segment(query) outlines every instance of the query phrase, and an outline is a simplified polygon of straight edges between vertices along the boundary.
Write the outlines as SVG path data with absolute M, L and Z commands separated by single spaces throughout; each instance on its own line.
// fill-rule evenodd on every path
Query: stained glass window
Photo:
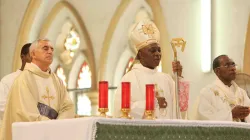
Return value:
M 88 62 L 84 62 L 82 65 L 81 69 L 80 70 L 77 83 L 77 87 L 80 88 L 91 88 L 91 72 L 88 64 L 86 63 Z M 84 94 L 80 94 L 82 95 L 78 95 L 77 104 L 77 114 L 80 115 L 91 115 L 91 102 L 88 96 Z
M 68 35 L 67 37 L 64 45 L 65 45 L 66 50 L 69 50 L 70 52 L 70 56 L 73 57 L 74 57 L 75 51 L 76 50 L 79 48 L 80 42 L 80 38 L 78 34 L 75 30 L 71 30 Z
M 77 104 L 77 114 L 80 115 L 91 115 L 91 110 L 92 110 L 91 106 L 91 102 L 89 98 L 86 94 L 80 94 L 82 95 L 78 95 Z
M 91 72 L 89 67 L 87 63 L 88 62 L 84 62 L 82 65 L 81 69 L 80 70 L 79 77 L 78 75 L 77 87 L 80 88 L 90 88 L 91 86 Z
M 59 65 L 56 70 L 56 75 L 62 80 L 64 85 L 67 86 L 66 81 L 66 76 L 65 76 L 63 68 Z

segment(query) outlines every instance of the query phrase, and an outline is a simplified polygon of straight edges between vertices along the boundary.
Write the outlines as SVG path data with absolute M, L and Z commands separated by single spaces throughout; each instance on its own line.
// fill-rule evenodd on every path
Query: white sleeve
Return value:
M 250 100 L 245 90 L 241 89 L 240 88 L 241 92 L 242 93 L 243 93 L 244 102 L 244 106 L 250 107 Z M 247 123 L 250 123 L 250 115 L 248 115 L 245 120 L 246 120 Z
M 213 120 L 228 121 L 232 121 L 232 115 L 231 110 L 224 109 L 220 109 L 217 107 L 221 107 L 221 104 L 217 104 L 219 103 L 215 99 L 219 97 L 215 97 L 214 92 L 208 88 L 206 88 L 201 91 L 200 98 L 198 105 L 197 114 L 199 116 L 198 119 L 203 120 Z

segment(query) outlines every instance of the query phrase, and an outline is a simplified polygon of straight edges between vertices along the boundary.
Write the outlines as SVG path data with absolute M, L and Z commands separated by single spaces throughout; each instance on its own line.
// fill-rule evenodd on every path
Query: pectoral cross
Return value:
M 51 95 L 51 97 L 49 93 L 49 89 L 50 88 L 46 87 L 46 94 L 41 97 L 45 100 L 47 99 L 50 107 L 50 100 L 53 100 L 54 98 L 55 97 Z
M 164 95 L 158 94 L 161 93 L 164 91 L 160 88 L 159 88 L 157 84 L 156 83 L 155 86 L 155 95 L 156 97 L 160 97 Z

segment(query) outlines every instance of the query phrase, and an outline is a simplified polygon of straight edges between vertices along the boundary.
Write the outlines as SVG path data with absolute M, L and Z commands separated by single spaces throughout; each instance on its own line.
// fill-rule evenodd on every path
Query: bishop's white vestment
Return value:
M 176 118 L 176 114 L 174 113 L 175 107 L 174 99 L 175 97 L 175 85 L 173 80 L 171 76 L 167 74 L 163 73 L 157 71 L 157 69 L 151 69 L 147 68 L 140 64 L 135 64 L 132 69 L 132 70 L 125 74 L 121 81 L 122 82 L 130 82 L 131 84 L 131 113 L 130 111 L 131 116 L 138 119 L 142 119 L 142 118 L 144 114 L 146 102 L 145 98 L 146 94 L 146 84 L 153 84 L 157 85 L 155 90 L 158 92 L 159 96 L 164 97 L 165 97 L 167 104 L 167 108 L 165 109 L 160 109 L 156 98 L 155 99 L 155 116 L 160 119 L 172 119 Z M 115 95 L 114 116 L 119 117 L 120 117 L 121 113 L 121 84 L 119 84 Z

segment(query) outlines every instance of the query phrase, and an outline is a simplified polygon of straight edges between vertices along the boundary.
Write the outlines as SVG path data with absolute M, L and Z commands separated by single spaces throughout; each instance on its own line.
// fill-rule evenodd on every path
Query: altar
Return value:
M 188 140 L 233 140 L 245 140 L 250 138 L 250 124 L 244 123 L 229 122 L 215 121 L 199 121 L 177 120 L 134 120 L 103 118 L 89 117 L 82 118 L 63 120 L 56 120 L 37 122 L 20 122 L 12 124 L 13 136 L 13 140 L 183 140 L 181 139 Z

